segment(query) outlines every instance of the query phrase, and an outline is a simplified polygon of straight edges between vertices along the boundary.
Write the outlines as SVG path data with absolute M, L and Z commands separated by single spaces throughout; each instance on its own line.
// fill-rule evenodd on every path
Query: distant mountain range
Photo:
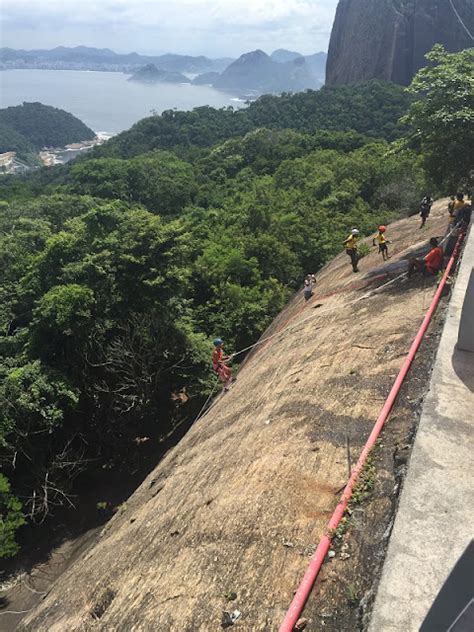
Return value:
M 153 64 L 164 71 L 194 74 L 214 71 L 221 72 L 232 62 L 233 58 L 210 59 L 204 56 L 194 56 L 167 54 L 156 56 L 146 56 L 135 53 L 119 54 L 109 49 L 101 49 L 79 46 L 72 48 L 60 46 L 51 50 L 17 50 L 9 48 L 0 48 L 0 69 L 19 69 L 23 68 L 38 69 L 83 70 L 132 72 L 141 67 L 148 64 Z
M 211 59 L 203 56 L 196 57 L 184 55 L 167 54 L 154 57 L 141 55 L 135 53 L 119 54 L 109 49 L 101 49 L 79 46 L 74 48 L 60 47 L 50 50 L 16 50 L 9 48 L 0 48 L 0 70 L 29 68 L 36 69 L 118 71 L 132 74 L 129 80 L 147 83 L 169 82 L 174 83 L 193 83 L 197 85 L 208 85 L 246 97 L 254 97 L 266 93 L 296 92 L 310 88 L 317 89 L 325 82 L 326 53 L 322 52 L 312 55 L 304 56 L 297 52 L 284 49 L 275 50 L 270 56 L 260 50 L 249 52 L 234 60 L 230 58 Z

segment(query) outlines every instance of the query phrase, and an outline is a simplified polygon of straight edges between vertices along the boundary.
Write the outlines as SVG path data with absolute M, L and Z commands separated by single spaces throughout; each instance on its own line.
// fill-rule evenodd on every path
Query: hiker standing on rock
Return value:
M 467 229 L 471 220 L 472 210 L 472 203 L 470 203 L 466 200 L 464 205 L 458 212 L 456 216 L 456 226 L 463 230 Z
M 455 209 L 456 199 L 455 195 L 450 197 L 450 201 L 448 204 L 449 224 L 450 225 L 454 224 L 456 219 L 456 214 Z
M 314 280 L 313 279 L 314 275 L 312 275 L 308 274 L 305 279 L 304 284 L 303 293 L 304 291 L 304 297 L 305 301 L 308 301 L 313 295 Z
M 420 216 L 422 220 L 420 227 L 420 229 L 424 227 L 427 219 L 430 213 L 433 202 L 431 195 L 426 195 L 422 200 L 420 204 Z
M 472 204 L 469 203 L 469 199 L 464 197 L 464 193 L 458 193 L 456 196 L 456 200 L 454 203 L 454 226 L 460 227 L 467 228 L 471 220 L 471 216 Z
M 385 226 L 380 226 L 377 234 L 373 239 L 373 246 L 375 247 L 377 241 L 379 248 L 379 253 L 381 253 L 384 261 L 389 260 L 390 256 L 388 252 L 388 244 L 392 242 L 387 240 L 385 236 L 386 228 Z
M 216 338 L 213 342 L 215 348 L 212 355 L 212 365 L 214 370 L 224 384 L 224 389 L 228 390 L 232 381 L 232 371 L 226 364 L 232 357 L 224 354 L 223 345 L 223 340 L 220 338 Z
M 359 234 L 359 230 L 354 228 L 351 232 L 347 239 L 343 243 L 343 244 L 349 257 L 350 257 L 353 270 L 354 273 L 358 272 L 358 266 L 359 256 L 357 246 L 357 241 Z
M 453 205 L 453 214 L 456 219 L 457 215 L 461 209 L 465 206 L 468 201 L 464 199 L 464 194 L 460 192 L 456 194 L 456 198 Z

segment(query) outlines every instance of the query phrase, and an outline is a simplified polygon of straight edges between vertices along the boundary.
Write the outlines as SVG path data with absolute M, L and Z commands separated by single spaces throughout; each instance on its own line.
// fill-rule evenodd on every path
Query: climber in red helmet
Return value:
M 388 243 L 392 243 L 386 239 L 386 227 L 382 225 L 378 229 L 378 233 L 374 236 L 373 241 L 373 246 L 375 247 L 377 241 L 379 248 L 379 253 L 381 253 L 384 261 L 389 260 L 390 256 L 388 252 Z

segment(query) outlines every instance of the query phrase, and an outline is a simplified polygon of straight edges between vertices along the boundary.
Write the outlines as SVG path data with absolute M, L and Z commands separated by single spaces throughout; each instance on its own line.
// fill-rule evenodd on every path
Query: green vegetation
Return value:
M 396 119 L 408 109 L 409 99 L 398 87 L 374 82 L 367 85 L 263 98 L 242 112 L 201 108 L 191 112 L 169 112 L 146 119 L 70 166 L 39 171 L 27 177 L 3 179 L 0 204 L 0 406 L 0 460 L 3 476 L 10 479 L 12 492 L 3 484 L 2 521 L 9 526 L 2 554 L 13 554 L 11 535 L 21 521 L 21 511 L 11 494 L 22 497 L 29 519 L 40 522 L 56 504 L 67 504 L 71 482 L 85 471 L 91 476 L 113 468 L 125 472 L 140 455 L 135 438 L 146 436 L 154 442 L 169 434 L 178 415 L 186 414 L 184 401 L 198 406 L 216 379 L 210 369 L 211 339 L 222 335 L 230 352 L 254 342 L 281 309 L 305 273 L 315 271 L 342 249 L 342 242 L 353 225 L 368 235 L 382 222 L 416 208 L 426 184 L 421 162 L 427 158 L 389 142 L 401 133 Z M 362 477 L 364 487 L 355 491 L 360 500 L 370 491 L 372 476 Z
M 105 159 L 101 158 L 89 160 L 77 164 L 71 169 L 72 191 L 101 198 L 126 200 L 144 204 L 150 211 L 166 215 L 174 215 L 190 204 L 197 189 L 194 172 L 191 165 L 178 159 L 173 153 L 161 151 L 156 151 L 131 160 Z
M 368 456 L 362 470 L 354 487 L 350 502 L 349 508 L 351 512 L 353 507 L 362 503 L 369 497 L 374 487 L 376 478 L 376 467 L 374 451 L 373 449 Z
M 92 139 L 95 137 L 95 133 L 78 119 L 66 111 L 39 103 L 25 103 L 23 105 L 5 108 L 0 110 L 0 153 L 11 151 L 17 152 L 20 157 L 26 160 L 31 160 L 31 155 L 45 147 L 61 147 L 71 143 Z
M 348 584 L 346 587 L 347 598 L 348 604 L 351 608 L 356 608 L 359 606 L 361 599 L 357 586 L 353 584 Z
M 22 509 L 20 501 L 11 494 L 9 481 L 0 473 L 0 558 L 5 557 L 10 557 L 16 554 L 19 548 L 15 540 L 15 531 L 26 522 L 21 510 Z
M 474 48 L 455 54 L 447 54 L 441 45 L 437 45 L 426 57 L 433 65 L 420 70 L 408 90 L 418 98 L 411 106 L 405 120 L 412 130 L 406 142 L 409 146 L 422 154 L 425 168 L 435 185 L 444 186 L 446 190 L 455 191 L 459 185 L 472 186 L 470 180 L 474 163 Z
M 350 87 L 324 88 L 318 91 L 311 90 L 294 94 L 284 94 L 278 97 L 267 95 L 250 104 L 247 109 L 235 110 L 231 107 L 218 110 L 207 106 L 196 108 L 190 112 L 167 110 L 160 116 L 154 116 L 141 120 L 128 131 L 121 133 L 106 144 L 95 150 L 95 156 L 128 158 L 158 149 L 172 150 L 185 157 L 192 158 L 200 154 L 201 148 L 208 148 L 231 138 L 240 137 L 257 128 L 286 129 L 313 134 L 321 129 L 333 132 L 350 131 L 381 139 L 392 140 L 400 136 L 403 128 L 398 126 L 398 119 L 406 112 L 410 99 L 401 86 L 374 81 L 368 83 Z

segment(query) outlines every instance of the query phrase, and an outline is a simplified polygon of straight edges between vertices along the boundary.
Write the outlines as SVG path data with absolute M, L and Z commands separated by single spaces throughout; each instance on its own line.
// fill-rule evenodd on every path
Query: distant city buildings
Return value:
M 8 152 L 0 154 L 0 175 L 13 174 L 20 174 L 28 171 L 32 168 L 16 156 L 16 152 Z

